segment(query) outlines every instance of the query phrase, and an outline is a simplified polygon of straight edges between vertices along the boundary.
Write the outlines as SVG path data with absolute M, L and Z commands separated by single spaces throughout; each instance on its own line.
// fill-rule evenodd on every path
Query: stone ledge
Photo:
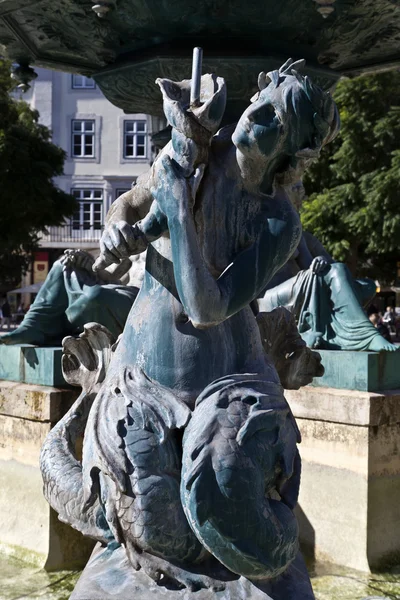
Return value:
M 398 500 L 400 496 L 400 390 L 370 392 L 308 386 L 298 391 L 291 390 L 285 393 L 296 419 L 303 439 L 299 448 L 302 460 L 302 477 L 297 514 L 300 526 L 300 539 L 316 559 L 360 570 L 380 569 L 397 563 L 400 555 L 400 504 Z
M 51 428 L 51 423 L 30 420 L 0 415 L 0 461 L 8 461 L 13 460 L 17 461 L 21 464 L 36 467 L 39 465 L 39 461 L 40 451 L 45 439 Z
M 59 386 L 63 387 L 67 386 L 62 373 L 61 365 L 62 347 L 37 347 L 30 345 L 12 345 L 8 346 L 0 344 L 0 379 L 46 386 Z
M 54 387 L 21 383 L 17 383 L 13 381 L 0 380 L 0 415 L 4 415 L 37 421 L 56 423 L 69 408 L 78 396 L 80 392 L 80 388 L 59 389 Z
M 400 352 L 375 352 L 318 350 L 322 359 L 322 363 L 325 368 L 325 374 L 321 377 L 315 378 L 311 386 L 316 387 L 328 387 L 350 390 L 377 392 L 396 389 L 400 389 Z
M 296 418 L 308 419 L 370 427 L 396 423 L 400 423 L 400 389 L 377 392 L 370 392 L 340 389 L 328 387 L 316 387 L 308 386 L 299 390 L 285 390 L 285 396 L 289 403 L 293 413 Z
M 49 570 L 70 569 L 80 568 L 87 562 L 93 547 L 94 542 L 58 520 L 57 514 L 51 509 L 44 497 L 42 490 L 43 484 L 41 474 L 37 465 L 27 465 L 15 460 L 6 461 L 0 459 L 0 551 Z

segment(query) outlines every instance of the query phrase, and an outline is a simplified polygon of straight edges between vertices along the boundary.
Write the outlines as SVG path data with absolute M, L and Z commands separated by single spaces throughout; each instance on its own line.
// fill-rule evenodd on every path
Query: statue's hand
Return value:
M 101 252 L 93 266 L 93 271 L 99 271 L 104 269 L 114 263 L 119 264 L 121 260 L 144 250 L 147 245 L 142 234 L 137 225 L 133 226 L 124 221 L 120 221 L 106 227 L 102 235 L 100 242 L 100 246 Z
M 204 173 L 205 165 L 200 165 L 191 177 L 185 177 L 179 165 L 166 154 L 162 159 L 162 163 L 164 170 L 164 176 L 159 178 L 158 185 L 151 188 L 151 192 L 161 211 L 165 214 L 167 218 L 172 218 L 178 215 L 181 209 L 192 209 L 197 191 Z
M 319 256 L 314 258 L 310 266 L 310 270 L 314 273 L 317 274 L 321 274 L 329 265 L 329 264 L 325 257 L 321 256 Z
M 79 249 L 67 249 L 59 260 L 65 267 L 78 268 L 87 271 L 91 273 L 93 264 L 95 259 L 92 255 L 87 252 L 83 251 Z

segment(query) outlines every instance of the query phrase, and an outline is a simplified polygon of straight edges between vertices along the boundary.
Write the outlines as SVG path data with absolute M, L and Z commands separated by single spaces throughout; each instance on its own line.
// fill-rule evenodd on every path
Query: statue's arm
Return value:
M 146 250 L 148 243 L 158 238 L 166 228 L 166 219 L 154 201 L 148 186 L 152 180 L 147 175 L 145 179 L 139 178 L 137 185 L 117 199 L 112 205 L 106 217 L 105 229 L 100 240 L 100 255 L 94 266 L 94 271 L 102 271 L 113 264 L 119 264 L 131 255 L 138 254 Z
M 163 161 L 166 174 L 162 184 L 152 190 L 163 213 L 167 215 L 170 235 L 175 281 L 179 296 L 186 313 L 195 327 L 204 328 L 213 326 L 225 320 L 245 307 L 256 298 L 274 274 L 286 260 L 290 245 L 293 241 L 293 225 L 300 227 L 297 215 L 293 210 L 293 223 L 284 223 L 282 219 L 275 219 L 276 223 L 266 220 L 266 225 L 252 245 L 242 251 L 216 280 L 209 271 L 200 251 L 191 205 L 193 201 L 192 194 L 192 182 L 180 175 L 167 155 Z
M 304 230 L 303 235 L 304 240 L 309 252 L 313 258 L 318 257 L 323 257 L 330 265 L 334 262 L 333 258 L 328 252 L 320 241 L 310 233 Z
M 297 250 L 296 262 L 300 270 L 306 270 L 311 269 L 312 272 L 319 274 L 323 272 L 328 266 L 334 262 L 332 258 L 319 241 L 313 236 L 307 232 L 303 232 Z
M 240 253 L 216 281 L 210 273 L 202 258 L 197 239 L 192 212 L 188 211 L 185 215 L 182 211 L 181 217 L 169 221 L 175 280 L 180 299 L 188 316 L 196 328 L 205 328 L 213 326 L 223 321 L 250 304 L 258 295 L 281 265 L 275 260 L 276 250 L 266 230 L 255 243 Z
M 124 221 L 131 225 L 144 218 L 149 211 L 152 201 L 152 195 L 147 185 L 147 181 L 139 177 L 137 184 L 130 190 L 123 194 L 116 200 L 112 204 L 107 214 L 105 222 L 106 228 L 121 221 Z
M 307 270 L 310 266 L 314 257 L 311 253 L 306 241 L 304 234 L 303 234 L 297 248 L 298 253 L 296 257 L 296 261 L 298 266 L 300 270 Z

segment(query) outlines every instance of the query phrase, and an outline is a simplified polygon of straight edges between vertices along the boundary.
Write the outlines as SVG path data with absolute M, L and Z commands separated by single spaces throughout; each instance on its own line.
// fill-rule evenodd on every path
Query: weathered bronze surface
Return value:
M 279 70 L 259 74 L 258 91 L 236 125 L 219 128 L 225 107 L 226 87 L 223 78 L 208 73 L 191 82 L 157 79 L 163 95 L 165 116 L 172 129 L 172 137 L 146 174 L 111 206 L 100 243 L 101 253 L 93 267 L 96 272 L 148 248 L 143 283 L 118 341 L 101 323 L 87 323 L 79 338 L 64 338 L 63 373 L 69 383 L 82 386 L 83 392 L 65 417 L 51 430 L 42 447 L 41 464 L 45 496 L 63 521 L 104 545 L 85 572 L 73 598 L 131 599 L 150 595 L 123 593 L 117 586 L 125 581 L 132 591 L 142 584 L 131 571 L 140 569 L 154 590 L 151 580 L 186 599 L 204 588 L 203 598 L 261 598 L 279 600 L 311 600 L 315 599 L 298 546 L 298 529 L 293 510 L 297 502 L 300 480 L 299 430 L 283 394 L 283 386 L 298 389 L 323 373 L 319 355 L 306 347 L 289 312 L 282 308 L 255 317 L 254 303 L 273 276 L 293 254 L 301 238 L 300 219 L 282 183 L 296 182 L 310 161 L 338 133 L 339 117 L 333 99 L 300 73 L 305 61 L 286 61 Z M 74 452 L 76 439 L 85 432 L 81 463 Z
M 396 0 L 335 0 L 331 2 L 310 0 L 158 0 L 120 0 L 92 2 L 88 0 L 0 0 L 0 45 L 14 61 L 24 65 L 31 64 L 93 76 L 109 100 L 126 111 L 162 114 L 161 96 L 154 84 L 156 77 L 166 77 L 176 81 L 190 76 L 190 58 L 192 46 L 198 44 L 208 48 L 203 71 L 217 73 L 226 79 L 229 95 L 229 113 L 239 115 L 256 89 L 255 84 L 259 71 L 279 68 L 284 56 L 307 58 L 308 72 L 316 83 L 326 89 L 342 74 L 354 74 L 367 70 L 400 65 L 400 3 Z

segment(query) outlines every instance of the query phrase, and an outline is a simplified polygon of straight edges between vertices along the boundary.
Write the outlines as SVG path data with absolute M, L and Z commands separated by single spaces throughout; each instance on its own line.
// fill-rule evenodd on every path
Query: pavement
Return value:
M 30 566 L 13 558 L 8 557 L 0 554 L 0 600 L 68 600 L 81 573 L 67 571 L 48 573 L 42 569 Z

